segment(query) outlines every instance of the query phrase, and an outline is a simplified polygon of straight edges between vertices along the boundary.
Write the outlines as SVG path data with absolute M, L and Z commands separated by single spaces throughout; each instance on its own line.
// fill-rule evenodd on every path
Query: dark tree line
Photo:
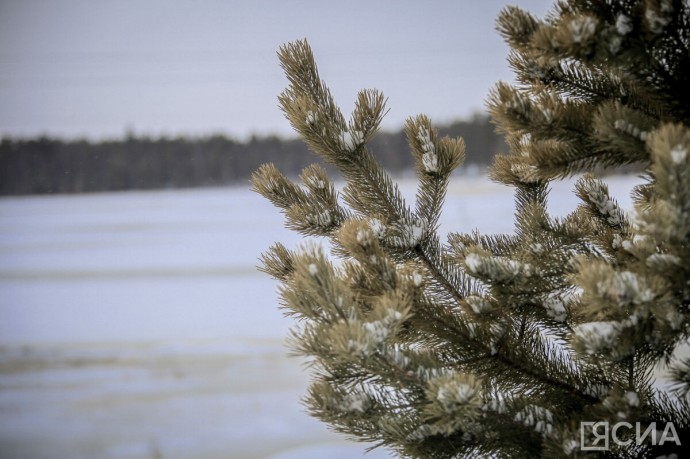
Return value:
M 250 174 L 263 163 L 271 162 L 290 175 L 295 176 L 314 159 L 301 140 L 274 137 L 253 137 L 244 143 L 222 136 L 213 136 L 202 138 L 152 138 L 129 136 L 123 140 L 94 142 L 79 140 L 69 141 L 43 137 L 35 139 L 3 139 L 0 143 L 0 195 L 67 193 L 141 189 L 182 188 L 239 184 L 248 184 Z M 506 151 L 505 142 L 495 132 L 487 118 L 479 116 L 467 121 L 458 121 L 440 129 L 441 133 L 465 138 L 467 146 L 467 162 L 483 167 L 489 164 L 496 153 Z M 404 134 L 402 130 L 396 132 L 380 132 L 371 143 L 372 150 L 391 173 L 399 174 L 413 167 Z

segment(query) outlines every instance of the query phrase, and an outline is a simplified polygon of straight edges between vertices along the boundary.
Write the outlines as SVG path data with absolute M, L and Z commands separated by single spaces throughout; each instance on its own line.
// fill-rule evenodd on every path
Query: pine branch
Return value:
M 690 7 L 679 0 L 620 1 L 563 0 L 541 21 L 514 6 L 503 10 L 497 27 L 513 50 L 511 61 L 521 87 L 499 84 L 490 97 L 490 110 L 511 149 L 511 154 L 497 157 L 490 173 L 493 179 L 516 188 L 516 233 L 508 235 L 449 234 L 447 247 L 439 243 L 438 224 L 451 172 L 463 161 L 463 141 L 440 137 L 424 115 L 408 119 L 405 129 L 419 180 L 414 211 L 407 205 L 396 185 L 366 148 L 385 113 L 385 98 L 375 90 L 360 91 L 350 120 L 344 118 L 320 76 L 306 40 L 286 45 L 278 53 L 291 85 L 278 98 L 284 114 L 312 151 L 340 170 L 347 184 L 340 196 L 322 169 L 314 165 L 302 171 L 302 186 L 291 182 L 268 164 L 253 175 L 253 187 L 285 213 L 288 226 L 304 234 L 330 238 L 333 254 L 343 259 L 336 266 L 315 246 L 293 252 L 278 244 L 262 257 L 262 270 L 281 281 L 282 306 L 300 321 L 290 343 L 298 354 L 310 356 L 317 375 L 306 402 L 311 413 L 344 433 L 411 457 L 581 457 L 578 445 L 584 420 L 676 423 L 685 436 L 690 430 L 690 408 L 676 398 L 689 394 L 688 363 L 681 359 L 672 369 L 676 394 L 656 391 L 652 372 L 659 360 L 671 361 L 680 343 L 690 337 L 690 271 L 684 261 L 690 259 L 690 129 L 686 127 L 685 76 L 690 66 Z M 621 165 L 635 162 L 647 165 L 646 183 L 637 188 L 634 213 L 629 217 L 614 200 L 603 182 L 587 175 L 576 183 L 576 193 L 583 203 L 564 219 L 550 217 L 547 207 L 549 181 L 604 165 Z M 670 446 L 641 445 L 610 448 L 605 457 L 625 458 L 678 453 Z

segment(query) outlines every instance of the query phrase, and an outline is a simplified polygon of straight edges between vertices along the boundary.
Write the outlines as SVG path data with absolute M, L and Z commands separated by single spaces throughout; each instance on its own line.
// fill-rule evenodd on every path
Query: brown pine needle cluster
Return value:
M 464 161 L 463 139 L 441 138 L 425 115 L 408 119 L 405 130 L 419 181 L 414 203 L 408 203 L 367 147 L 386 112 L 384 95 L 375 90 L 361 90 L 349 119 L 343 115 L 320 76 L 307 41 L 288 43 L 279 50 L 279 58 L 290 84 L 279 99 L 284 115 L 314 153 L 339 170 L 346 184 L 339 191 L 321 166 L 307 167 L 296 184 L 269 163 L 252 175 L 253 188 L 282 210 L 289 228 L 328 244 L 311 243 L 291 250 L 277 243 L 263 257 L 263 270 L 281 282 L 281 304 L 295 320 L 290 346 L 312 362 L 313 380 L 305 400 L 311 414 L 352 438 L 385 447 L 409 458 L 553 458 L 572 457 L 657 458 L 690 457 L 690 359 L 678 351 L 689 337 L 690 291 L 690 6 L 683 0 L 560 0 L 542 20 L 513 6 L 502 10 L 497 28 L 512 49 L 509 60 L 518 77 L 515 86 L 499 82 L 489 97 L 490 113 L 511 147 L 511 154 L 498 157 L 489 174 L 494 180 L 515 187 L 516 231 L 511 235 L 451 234 L 443 242 L 436 231 L 451 173 Z M 604 182 L 587 173 L 596 168 L 633 163 L 644 169 L 644 184 L 632 190 L 636 208 L 626 213 L 611 196 Z M 554 219 L 546 210 L 550 181 L 581 174 L 574 190 L 582 204 L 568 216 Z M 599 437 L 592 422 L 623 426 L 604 451 L 585 448 Z M 673 384 L 669 391 L 656 384 L 654 368 L 666 364 Z

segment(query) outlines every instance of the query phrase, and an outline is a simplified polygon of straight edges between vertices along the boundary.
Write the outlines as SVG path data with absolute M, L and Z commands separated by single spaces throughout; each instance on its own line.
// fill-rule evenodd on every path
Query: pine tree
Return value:
M 439 137 L 427 116 L 411 117 L 404 126 L 420 183 L 412 208 L 367 148 L 386 111 L 384 97 L 376 90 L 361 90 L 350 120 L 345 119 L 320 76 L 306 40 L 283 45 L 278 54 L 290 85 L 278 99 L 288 120 L 314 153 L 339 169 L 346 184 L 339 192 L 321 167 L 306 167 L 298 185 L 267 164 L 253 174 L 253 187 L 284 212 L 288 228 L 326 240 L 328 249 L 313 242 L 293 251 L 277 243 L 263 257 L 263 270 L 281 282 L 282 307 L 297 320 L 290 339 L 293 351 L 310 358 L 314 378 L 305 401 L 311 414 L 353 438 L 383 446 L 409 458 L 502 457 L 512 458 L 559 457 L 690 457 L 690 358 L 677 351 L 689 336 L 690 284 L 690 6 L 682 0 L 572 0 L 558 2 L 543 20 L 515 7 L 504 8 L 497 21 L 498 31 L 512 48 L 509 61 L 516 74 L 516 85 L 499 83 L 488 97 L 490 114 L 510 146 L 511 154 L 497 157 L 489 177 L 515 188 L 515 233 L 506 235 L 452 234 L 442 243 L 436 230 L 451 172 L 463 162 L 463 140 Z M 635 209 L 624 212 L 592 170 L 629 164 L 642 167 L 644 183 L 631 191 Z M 551 217 L 546 209 L 550 182 L 575 176 L 580 206 L 564 218 Z M 606 451 L 588 451 L 601 432 L 591 422 L 620 426 Z M 655 366 L 667 365 L 673 384 L 669 389 L 655 382 Z

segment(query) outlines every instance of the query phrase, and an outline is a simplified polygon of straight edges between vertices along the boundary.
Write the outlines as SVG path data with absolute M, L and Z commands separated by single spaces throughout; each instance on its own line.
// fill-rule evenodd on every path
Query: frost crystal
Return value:
M 415 287 L 419 287 L 422 285 L 423 279 L 422 275 L 417 271 L 414 271 L 412 275 L 412 280 Z
M 504 269 L 510 277 L 514 276 L 518 274 L 520 270 L 520 264 L 515 260 L 495 258 L 499 267 Z
M 522 422 L 525 425 L 534 427 L 535 431 L 545 436 L 550 435 L 553 431 L 553 415 L 551 411 L 545 408 L 535 405 L 529 405 L 515 415 L 514 420 L 518 422 Z
M 309 273 L 313 276 L 315 276 L 318 272 L 318 268 L 316 264 L 315 263 L 311 263 L 308 267 Z
M 426 424 L 422 424 L 416 429 L 410 433 L 405 438 L 407 442 L 420 442 L 430 436 L 434 434 L 434 431 L 430 425 Z
M 418 131 L 417 138 L 420 143 L 421 148 L 423 152 L 422 159 L 422 164 L 426 173 L 433 173 L 438 172 L 438 158 L 435 152 L 435 148 L 429 131 L 425 126 L 421 126 Z
M 507 259 L 503 259 L 497 257 L 493 259 L 497 262 L 498 272 L 495 274 L 498 274 L 498 278 L 503 279 L 507 277 L 508 279 L 519 275 L 521 264 L 515 260 Z
M 531 133 L 527 132 L 520 135 L 519 140 L 519 145 L 522 147 L 526 147 L 530 145 L 532 141 L 531 136 L 532 138 Z M 529 151 L 525 148 L 521 149 L 521 154 L 526 157 L 529 157 Z
M 360 340 L 350 339 L 348 342 L 348 346 L 347 351 L 353 355 L 367 357 L 372 354 L 373 348 L 369 342 L 365 340 Z
M 421 240 L 423 233 L 423 229 L 422 225 L 418 223 L 415 223 L 411 225 L 410 229 L 410 233 L 412 238 L 415 243 Z
M 422 163 L 424 168 L 427 173 L 433 173 L 438 172 L 438 158 L 436 154 L 432 152 L 428 152 L 423 154 L 422 159 Z
M 466 300 L 476 314 L 482 314 L 488 312 L 492 309 L 492 305 L 489 301 L 482 297 L 473 295 L 467 297 Z
M 411 362 L 410 358 L 403 353 L 400 348 L 396 346 L 397 347 L 391 348 L 387 348 L 385 351 L 385 355 L 388 361 L 392 363 L 399 368 L 407 368 Z
M 496 399 L 492 399 L 484 404 L 482 408 L 483 411 L 493 411 L 499 414 L 505 414 L 507 411 L 507 407 L 505 401 Z
M 470 253 L 464 260 L 465 264 L 469 270 L 475 274 L 479 272 L 481 265 L 482 267 L 482 261 L 478 254 Z
M 577 441 L 573 439 L 566 439 L 563 443 L 563 450 L 565 454 L 569 456 L 570 455 L 579 448 L 580 443 Z
M 369 225 L 371 230 L 376 238 L 379 239 L 385 234 L 385 227 L 380 220 L 374 218 L 369 221 Z
M 361 329 L 364 335 L 359 335 L 357 339 L 351 339 L 348 343 L 348 348 L 351 353 L 366 357 L 370 355 L 379 348 L 382 343 L 387 339 L 391 332 L 391 326 L 395 323 L 400 322 L 403 318 L 402 312 L 389 308 L 385 317 L 380 320 L 361 323 Z
M 477 327 L 476 323 L 472 322 L 468 322 L 467 325 L 467 327 L 470 337 L 474 338 L 475 336 L 476 338 L 476 327 Z
M 610 40 L 608 46 L 609 47 L 609 51 L 614 55 L 618 53 L 620 51 L 623 40 L 622 37 L 618 36 L 613 36 Z
M 537 172 L 538 174 L 538 168 L 533 165 L 515 163 L 511 165 L 511 172 L 519 179 L 524 182 L 529 183 L 535 183 L 538 179 Z
M 616 272 L 606 281 L 602 281 L 597 284 L 598 292 L 600 296 L 616 301 L 619 305 L 638 304 L 647 303 L 653 300 L 656 295 L 651 289 L 642 287 L 636 274 L 629 271 Z
M 641 291 L 638 296 L 635 300 L 635 303 L 648 303 L 652 302 L 656 297 L 656 294 L 650 289 L 648 288 Z
M 687 149 L 683 145 L 679 144 L 672 148 L 670 153 L 673 163 L 678 165 L 684 162 L 686 158 L 687 154 Z
M 403 317 L 402 313 L 399 311 L 389 308 L 387 311 L 387 315 L 385 319 L 383 319 L 389 322 L 399 322 Z
M 625 392 L 625 396 L 626 400 L 631 407 L 635 407 L 639 406 L 640 401 L 638 396 L 636 392 L 632 391 Z
M 636 326 L 639 322 L 639 318 L 641 318 L 636 314 L 632 314 L 627 318 L 620 322 L 623 328 L 627 328 Z
M 311 214 L 306 217 L 306 221 L 314 225 L 322 227 L 326 227 L 332 224 L 333 220 L 331 214 L 329 210 L 326 210 L 317 214 Z
M 542 244 L 540 243 L 535 243 L 537 242 L 530 244 L 530 249 L 536 254 L 540 254 L 544 252 L 544 248 Z
M 370 397 L 366 394 L 361 392 L 350 392 L 344 397 L 340 406 L 341 410 L 345 412 L 356 412 L 363 413 L 370 407 L 372 402 Z
M 513 279 L 521 273 L 527 277 L 533 274 L 531 265 L 526 264 L 522 264 L 518 261 L 503 257 L 493 256 L 487 256 L 483 257 L 477 254 L 469 254 L 465 259 L 465 264 L 472 273 L 486 276 L 497 281 L 508 281 Z
M 361 229 L 357 231 L 356 239 L 359 244 L 363 246 L 366 246 L 370 244 L 372 240 L 372 231 L 368 230 Z
M 416 219 L 410 223 L 401 225 L 398 235 L 390 237 L 389 241 L 392 245 L 404 248 L 412 248 L 418 245 L 423 237 L 425 232 L 425 228 L 421 222 Z
M 673 330 L 679 330 L 684 323 L 685 316 L 677 311 L 671 311 L 666 314 L 666 319 L 669 324 Z
M 596 207 L 599 213 L 606 218 L 606 221 L 613 226 L 619 226 L 622 222 L 620 217 L 621 211 L 613 200 L 609 199 L 607 195 L 598 183 L 592 184 L 588 183 L 585 189 L 588 198 Z
M 306 124 L 310 125 L 314 125 L 317 121 L 317 114 L 314 112 L 310 110 L 309 110 L 306 115 L 306 119 L 305 120 Z
M 588 40 L 595 33 L 597 25 L 597 20 L 590 16 L 586 16 L 574 19 L 567 25 L 571 33 L 573 42 L 578 43 Z
M 309 176 L 305 178 L 305 184 L 309 186 L 310 187 L 317 189 L 324 189 L 326 186 L 326 182 L 317 177 L 313 176 Z
M 632 31 L 632 24 L 630 18 L 623 14 L 619 14 L 616 20 L 616 25 L 615 23 L 616 30 L 622 37 Z
M 623 246 L 623 241 L 622 237 L 618 234 L 616 234 L 613 236 L 612 243 L 612 248 L 616 249 L 618 248 L 622 248 Z
M 426 153 L 431 153 L 431 154 L 435 153 L 435 148 L 429 131 L 424 126 L 420 126 L 417 137 L 421 145 L 422 150 Z
M 557 295 L 553 295 L 546 298 L 543 303 L 544 308 L 546 309 L 547 315 L 557 321 L 561 322 L 565 321 L 567 316 L 567 312 L 565 306 L 564 299 Z
M 363 324 L 364 329 L 367 331 L 369 340 L 374 344 L 379 344 L 383 342 L 388 337 L 389 331 L 387 326 L 383 322 L 379 321 L 372 322 L 368 322 Z
M 494 338 L 500 339 L 504 334 L 505 330 L 504 326 L 499 323 L 492 323 L 489 328 L 490 333 L 492 334 Z
M 436 393 L 436 399 L 445 412 L 452 413 L 456 411 L 461 407 L 477 401 L 479 396 L 477 388 L 473 385 L 453 379 L 452 379 L 440 385 Z
M 343 131 L 341 134 L 339 139 L 341 147 L 345 150 L 349 152 L 354 152 L 363 142 L 363 135 L 361 131 L 355 130 L 350 131 Z
M 581 340 L 584 345 L 587 354 L 593 354 L 598 353 L 603 350 L 610 349 L 620 334 L 620 324 L 614 321 L 589 322 L 579 325 L 574 328 L 575 335 Z
M 622 119 L 619 119 L 614 122 L 614 128 L 623 132 L 631 136 L 639 139 L 645 141 L 650 133 L 642 130 L 638 127 Z

